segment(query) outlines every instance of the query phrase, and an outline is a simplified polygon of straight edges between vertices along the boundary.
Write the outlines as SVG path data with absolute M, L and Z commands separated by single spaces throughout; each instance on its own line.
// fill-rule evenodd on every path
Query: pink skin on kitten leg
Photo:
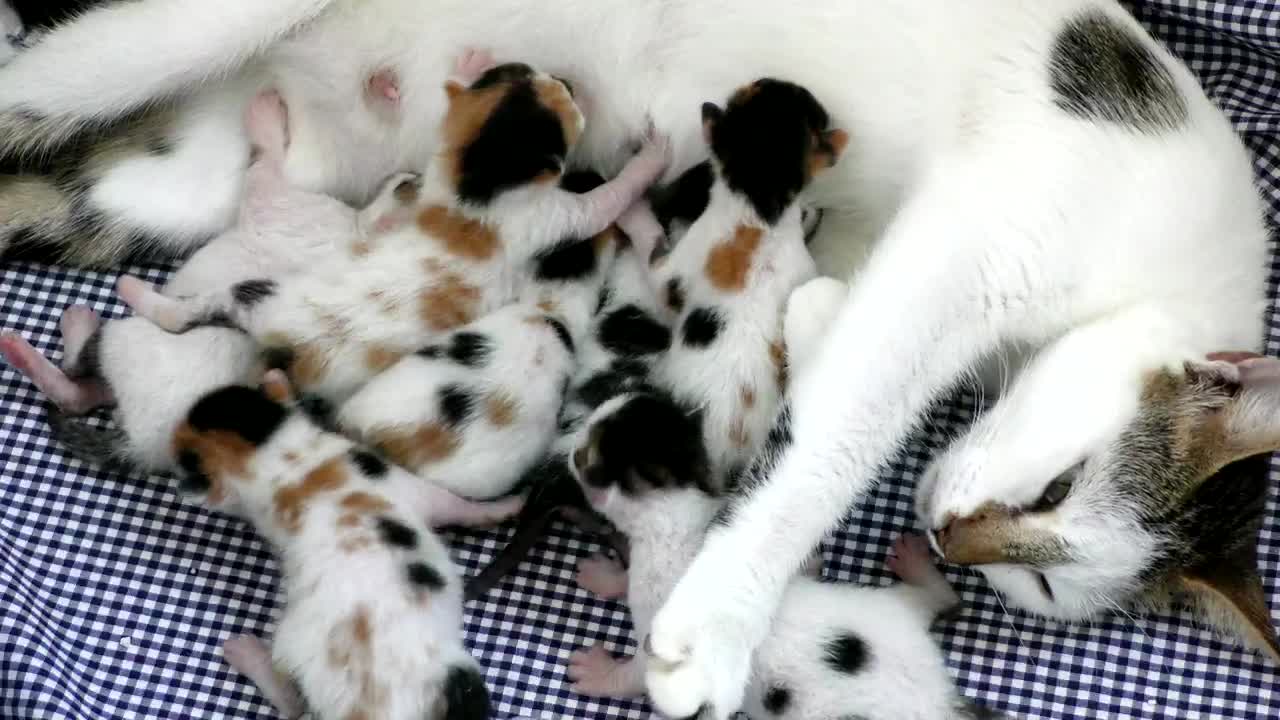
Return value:
M 576 692 L 587 696 L 625 698 L 639 697 L 645 693 L 643 665 L 638 658 L 615 658 L 599 643 L 589 648 L 576 651 L 572 654 L 566 674 Z
M 628 590 L 628 577 L 626 571 L 617 560 L 598 554 L 579 562 L 576 580 L 579 586 L 601 599 L 614 600 L 625 598 Z
M 12 366 L 25 376 L 58 407 L 69 414 L 85 414 L 94 408 L 111 403 L 110 393 L 100 381 L 95 379 L 71 380 L 57 367 L 23 338 L 15 334 L 7 333 L 0 336 L 0 355 Z
M 63 345 L 63 360 L 62 364 L 64 368 L 74 368 L 78 363 L 80 354 L 89 340 L 101 325 L 101 319 L 93 310 L 85 306 L 72 306 L 64 311 L 60 319 L 60 329 Z
M 257 94 L 251 101 L 246 109 L 244 120 L 246 131 L 252 146 L 259 154 L 259 161 L 267 159 L 271 165 L 281 165 L 289 143 L 288 115 L 286 106 L 281 95 L 276 90 L 266 90 Z
M 524 505 L 524 497 L 518 496 L 489 501 L 477 501 L 464 498 L 436 485 L 423 481 L 420 495 L 417 499 L 420 513 L 426 518 L 428 524 L 433 528 L 450 527 L 483 527 L 496 525 L 515 516 Z
M 886 563 L 890 570 L 906 582 L 917 585 L 926 585 L 940 574 L 933 562 L 927 540 L 921 535 L 905 533 L 896 538 Z
M 291 720 L 299 717 L 307 711 L 305 705 L 293 681 L 276 670 L 272 662 L 269 649 L 261 639 L 246 634 L 228 639 L 223 645 L 223 655 L 228 664 L 250 680 L 282 716 Z
M 128 275 L 122 275 L 117 282 L 117 292 L 122 301 L 126 304 L 137 314 L 169 332 L 180 332 L 191 318 L 191 312 L 183 302 L 162 295 L 150 285 L 138 278 Z

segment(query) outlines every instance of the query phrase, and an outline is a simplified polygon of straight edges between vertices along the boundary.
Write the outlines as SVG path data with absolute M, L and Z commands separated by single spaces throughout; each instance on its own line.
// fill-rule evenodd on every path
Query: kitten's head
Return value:
M 507 63 L 490 68 L 468 88 L 451 79 L 445 86 L 448 102 L 442 133 L 444 155 L 459 198 L 466 202 L 485 204 L 504 191 L 533 182 L 555 182 L 563 171 L 567 155 L 583 132 L 584 120 L 567 83 L 521 63 Z
M 967 437 L 937 460 L 921 482 L 921 509 L 938 551 L 950 562 L 978 567 L 998 590 L 1020 606 L 1046 616 L 1077 619 L 1128 606 L 1159 608 L 1174 598 L 1186 598 L 1207 622 L 1236 636 L 1280 661 L 1280 650 L 1256 566 L 1256 543 L 1267 499 L 1268 452 L 1280 447 L 1280 360 L 1237 356 L 1211 362 L 1189 363 L 1180 371 L 1161 370 L 1147 374 L 1124 424 L 1079 457 L 1066 457 L 1067 468 L 997 460 L 996 455 L 1018 455 L 1018 449 L 981 440 L 1000 434 L 1000 428 L 975 426 L 976 441 Z M 1017 424 L 1017 418 L 1005 416 L 1003 424 Z
M 737 90 L 723 109 L 709 102 L 701 106 L 704 131 L 718 173 L 730 189 L 747 197 L 763 220 L 771 224 L 777 221 L 813 177 L 836 163 L 850 139 L 844 130 L 829 128 L 829 118 L 825 109 L 806 88 L 788 82 L 765 77 Z
M 570 471 L 581 485 L 593 508 L 625 532 L 636 503 L 656 489 L 696 487 L 710 494 L 710 462 L 702 441 L 701 418 L 659 391 L 648 389 L 617 395 L 598 406 L 584 424 L 569 456 Z

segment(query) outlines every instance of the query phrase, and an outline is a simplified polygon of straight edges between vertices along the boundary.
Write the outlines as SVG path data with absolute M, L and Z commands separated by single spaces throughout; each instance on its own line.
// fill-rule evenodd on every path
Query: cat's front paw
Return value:
M 646 684 L 652 704 L 666 717 L 686 718 L 701 714 L 702 720 L 724 720 L 737 711 L 743 702 L 753 650 L 745 639 L 756 635 L 747 627 L 756 620 L 737 616 L 724 610 L 730 603 L 722 601 L 723 588 L 695 587 L 683 582 L 655 618 L 650 635 L 645 642 L 645 650 L 649 657 L 646 675 Z

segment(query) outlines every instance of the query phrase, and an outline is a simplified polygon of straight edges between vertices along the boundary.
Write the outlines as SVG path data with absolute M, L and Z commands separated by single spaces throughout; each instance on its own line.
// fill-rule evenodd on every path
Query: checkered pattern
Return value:
M 12 370 L 4 368 L 0 381 L 0 718 L 19 720 L 127 718 L 270 718 L 271 710 L 222 662 L 217 648 L 229 634 L 269 632 L 276 593 L 275 566 L 265 547 L 245 525 L 179 503 L 160 482 L 113 475 L 65 458 L 49 439 L 41 397 Z M 1275 669 L 1201 631 L 1186 617 L 1114 618 L 1083 628 L 1007 613 L 975 575 L 951 574 L 967 602 L 965 612 L 942 627 L 941 640 L 964 692 L 996 707 L 1030 718 L 1255 718 L 1280 716 L 1280 676 Z M 575 561 L 596 549 L 592 541 L 563 526 L 536 549 L 536 563 L 523 568 L 490 598 L 468 606 L 466 636 L 486 669 L 500 715 L 530 717 L 645 718 L 643 704 L 577 697 L 566 685 L 562 671 L 571 650 L 602 638 L 618 649 L 633 647 L 627 615 L 619 606 L 593 600 L 572 583 Z M 1280 221 L 1280 7 L 1276 0 L 1148 0 L 1134 11 L 1200 74 L 1213 98 L 1225 108 L 1255 153 L 1262 187 Z M 882 560 L 891 537 L 912 523 L 910 489 L 928 454 L 971 416 L 971 403 L 962 398 L 950 407 L 891 468 L 868 504 L 825 547 L 828 571 L 843 581 L 888 583 Z M 42 266 L 12 265 L 0 270 L 0 329 L 19 331 L 56 360 L 61 349 L 55 324 L 60 309 L 78 302 L 117 316 L 110 275 L 67 272 Z M 1260 558 L 1273 607 L 1280 611 L 1280 523 L 1270 522 L 1262 531 Z M 507 531 L 453 536 L 457 556 L 472 573 L 495 552 Z M 1280 322 L 1272 319 L 1268 341 L 1270 353 L 1280 355 Z M 162 280 L 165 269 L 151 266 L 140 270 L 150 280 Z

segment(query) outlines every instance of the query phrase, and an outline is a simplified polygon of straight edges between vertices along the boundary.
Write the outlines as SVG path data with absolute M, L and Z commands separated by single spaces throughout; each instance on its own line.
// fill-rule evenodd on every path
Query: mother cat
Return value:
M 831 210 L 815 249 L 828 272 L 858 275 L 822 350 L 792 386 L 793 419 L 776 440 L 653 626 L 649 689 L 664 714 L 725 716 L 740 703 L 751 650 L 761 641 L 784 584 L 849 504 L 860 497 L 930 403 L 967 371 L 1017 348 L 1022 369 L 1002 400 L 927 473 L 918 504 L 938 550 L 952 561 L 981 566 L 997 589 L 1021 606 L 1052 617 L 1081 618 L 1120 605 L 1155 603 L 1182 593 L 1226 629 L 1280 658 L 1256 568 L 1254 543 L 1266 496 L 1263 477 L 1236 462 L 1280 446 L 1280 373 L 1270 361 L 1247 357 L 1262 337 L 1267 240 L 1247 154 L 1188 72 L 1111 0 L 986 0 L 981 3 L 922 3 L 915 0 L 820 0 L 783 4 L 761 0 L 275 0 L 135 0 L 98 9 L 55 31 L 0 71 L 0 166 L 15 174 L 0 178 L 0 242 L 48 247 L 81 264 L 112 263 L 140 250 L 186 250 L 231 222 L 247 152 L 238 121 L 244 102 L 266 81 L 278 85 L 297 117 L 286 171 L 295 182 L 360 202 L 391 172 L 424 166 L 445 103 L 438 81 L 464 44 L 488 44 L 499 57 L 524 60 L 573 80 L 589 122 L 577 161 L 616 171 L 649 117 L 674 139 L 673 176 L 696 161 L 701 145 L 698 107 L 755 77 L 773 74 L 808 86 L 853 138 L 844 162 L 819 180 L 810 200 Z M 388 67 L 401 79 L 402 121 L 369 114 L 345 98 Z M 799 291 L 791 312 L 821 314 L 820 285 Z M 778 168 L 801 181 L 806 168 Z

